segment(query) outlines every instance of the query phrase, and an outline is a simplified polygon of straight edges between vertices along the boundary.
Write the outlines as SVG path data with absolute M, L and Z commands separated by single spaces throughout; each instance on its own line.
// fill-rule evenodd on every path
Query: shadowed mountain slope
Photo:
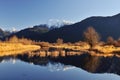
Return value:
M 74 23 L 76 24 L 61 26 L 63 27 L 52 29 L 53 30 L 48 30 L 42 33 L 41 34 L 41 29 L 40 32 L 38 28 L 38 31 L 34 31 L 34 26 L 33 28 L 21 30 L 21 31 L 16 33 L 15 35 L 20 36 L 18 37 L 23 37 L 21 36 L 32 39 L 33 40 L 38 40 L 51 42 L 55 42 L 57 40 L 55 39 L 61 38 L 65 41 L 63 42 L 75 42 L 83 39 L 83 33 L 86 29 L 87 27 L 92 26 L 95 28 L 98 33 L 100 33 L 100 34 L 102 38 L 102 40 L 107 40 L 105 39 L 109 36 L 113 36 L 116 39 L 120 37 L 120 14 L 117 14 L 117 15 L 105 17 L 95 16 L 97 17 L 90 17 L 85 19 L 80 22 Z

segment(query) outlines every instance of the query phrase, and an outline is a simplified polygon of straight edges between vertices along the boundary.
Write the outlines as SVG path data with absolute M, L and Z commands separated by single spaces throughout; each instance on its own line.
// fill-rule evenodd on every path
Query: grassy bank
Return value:
M 91 49 L 90 45 L 88 43 L 80 41 L 81 42 L 71 43 L 56 43 L 40 42 L 34 42 L 30 40 L 22 38 L 23 39 L 19 39 L 15 37 L 12 38 L 8 41 L 0 42 L 0 56 L 16 55 L 19 54 L 28 53 L 28 55 L 32 55 L 30 56 L 37 55 L 42 57 L 51 56 L 55 57 L 60 56 L 64 56 L 68 55 L 66 56 L 80 55 L 86 53 L 90 54 L 94 56 L 112 56 L 116 55 L 120 56 L 119 55 L 118 53 L 120 52 L 120 47 L 116 47 L 113 45 L 106 45 L 102 44 L 102 45 L 99 44 L 95 46 L 95 47 Z M 35 51 L 38 50 L 38 52 L 32 53 L 30 52 Z M 117 54 L 113 54 L 115 53 L 117 52 Z
M 103 45 L 103 44 L 101 45 L 99 44 L 95 46 L 92 48 L 91 49 L 90 45 L 84 42 L 72 43 L 64 43 L 60 44 L 54 43 L 50 43 L 44 42 L 44 44 L 40 42 L 39 45 L 40 43 L 41 47 L 40 51 L 36 52 L 38 54 L 29 54 L 33 56 L 33 55 L 37 55 L 41 57 L 45 57 L 49 56 L 54 57 L 65 56 L 69 56 L 80 55 L 86 53 L 87 53 L 93 56 L 97 56 L 110 57 L 115 56 L 120 57 L 120 47 L 116 47 L 113 45 Z
M 23 54 L 21 53 L 32 51 L 40 49 L 40 46 L 34 45 L 29 45 L 31 44 L 27 45 L 20 43 L 10 43 L 4 42 L 0 42 L 0 56 L 14 55 L 17 54 Z

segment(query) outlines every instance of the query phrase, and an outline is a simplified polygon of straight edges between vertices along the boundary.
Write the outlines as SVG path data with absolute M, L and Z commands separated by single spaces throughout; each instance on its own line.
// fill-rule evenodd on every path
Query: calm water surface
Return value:
M 34 57 L 30 58 L 27 56 L 19 56 L 15 58 L 7 57 L 1 57 L 0 60 L 1 61 L 0 66 L 0 80 L 119 80 L 120 78 L 119 73 L 120 69 L 119 64 L 120 66 L 119 59 L 113 58 L 94 57 L 90 56 L 82 55 L 84 56 L 75 57 L 77 56 L 72 57 L 62 58 L 44 58 Z

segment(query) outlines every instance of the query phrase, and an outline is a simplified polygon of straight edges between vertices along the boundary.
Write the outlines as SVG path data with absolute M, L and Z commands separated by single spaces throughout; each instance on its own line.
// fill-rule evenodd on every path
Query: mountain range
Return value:
M 9 31 L 5 31 L 0 28 L 0 40 L 1 40 L 5 37 L 10 35 L 12 33 Z
M 79 22 L 72 24 L 68 25 L 64 25 L 59 28 L 50 28 L 46 25 L 42 25 L 34 26 L 31 28 L 27 28 L 19 31 L 15 33 L 10 35 L 10 36 L 15 35 L 19 37 L 23 37 L 38 41 L 44 41 L 53 42 L 57 42 L 55 41 L 59 38 L 61 38 L 65 41 L 63 42 L 74 42 L 78 41 L 83 40 L 83 32 L 90 26 L 91 26 L 100 34 L 101 38 L 101 39 L 105 41 L 108 36 L 112 36 L 113 38 L 118 39 L 120 36 L 120 14 L 116 14 L 118 15 L 104 17 L 100 16 L 95 16 L 89 17 Z

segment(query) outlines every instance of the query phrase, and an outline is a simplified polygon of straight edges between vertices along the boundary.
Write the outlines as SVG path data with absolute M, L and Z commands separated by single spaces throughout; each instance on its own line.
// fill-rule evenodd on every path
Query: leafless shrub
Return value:
M 95 46 L 100 40 L 100 36 L 95 30 L 93 27 L 89 27 L 85 30 L 87 31 L 84 31 L 83 36 L 84 34 L 84 38 L 87 43 L 90 43 L 88 44 L 92 47 L 91 48 Z
M 56 40 L 57 45 L 58 44 L 62 44 L 63 43 L 63 39 L 59 38 Z

